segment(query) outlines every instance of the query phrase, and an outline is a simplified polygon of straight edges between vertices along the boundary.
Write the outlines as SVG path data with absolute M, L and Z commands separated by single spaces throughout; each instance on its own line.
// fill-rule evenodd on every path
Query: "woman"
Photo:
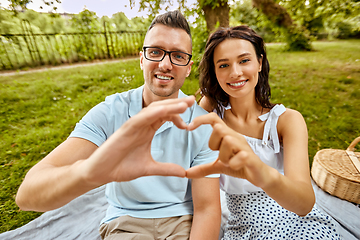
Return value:
M 199 104 L 209 112 L 215 111 L 223 120 L 222 122 L 215 113 L 197 118 L 189 126 L 189 130 L 194 129 L 200 125 L 208 123 L 213 125 L 214 130 L 209 143 L 210 149 L 219 150 L 219 160 L 214 163 L 193 168 L 187 171 L 187 177 L 193 178 L 209 174 L 214 172 L 223 173 L 221 177 L 221 187 L 226 193 L 226 200 L 230 214 L 225 227 L 224 239 L 341 239 L 331 218 L 314 207 L 315 197 L 311 184 L 308 155 L 308 138 L 306 124 L 301 114 L 297 111 L 285 108 L 282 104 L 274 104 L 270 102 L 269 67 L 263 39 L 247 26 L 240 26 L 232 28 L 216 30 L 209 38 L 206 45 L 205 53 L 200 64 L 200 89 L 203 96 Z

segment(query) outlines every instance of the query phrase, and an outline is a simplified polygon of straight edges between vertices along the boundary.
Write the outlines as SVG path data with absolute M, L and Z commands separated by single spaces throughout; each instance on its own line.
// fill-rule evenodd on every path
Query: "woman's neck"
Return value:
M 261 115 L 265 113 L 263 108 L 256 102 L 255 98 L 249 99 L 238 98 L 234 98 L 230 97 L 231 112 L 234 116 L 243 120 L 244 121 L 250 120 L 252 119 L 256 119 Z
M 259 116 L 269 111 L 269 109 L 264 109 L 256 102 L 255 98 L 248 100 L 240 98 L 230 98 L 231 109 L 227 110 L 224 115 L 224 121 L 229 127 L 238 132 L 244 135 L 251 137 L 260 139 L 262 138 L 263 130 L 265 122 L 261 121 L 259 118 Z

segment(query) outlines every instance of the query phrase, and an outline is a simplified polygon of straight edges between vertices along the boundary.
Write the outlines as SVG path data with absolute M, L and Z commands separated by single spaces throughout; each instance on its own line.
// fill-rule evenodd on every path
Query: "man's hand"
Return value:
M 195 100 L 193 96 L 185 98 L 165 100 L 152 103 L 130 119 L 119 129 L 99 148 L 86 160 L 81 162 L 84 179 L 89 182 L 99 185 L 115 181 L 119 182 L 124 181 L 129 181 L 142 176 L 156 175 L 169 176 L 185 177 L 185 170 L 178 165 L 170 163 L 161 163 L 154 161 L 151 155 L 151 142 L 157 129 L 167 121 L 172 121 L 179 129 L 186 129 L 187 125 L 183 121 L 179 115 L 184 112 L 189 107 L 193 105 Z
M 43 159 L 30 169 L 19 189 L 16 197 L 16 201 L 19 207 L 24 210 L 46 211 L 58 208 L 90 190 L 110 182 L 128 181 L 142 176 L 157 175 L 185 177 L 185 170 L 179 165 L 168 163 L 161 163 L 154 161 L 151 155 L 151 142 L 156 131 L 165 121 L 171 121 L 179 128 L 186 129 L 186 125 L 179 115 L 195 103 L 195 97 L 188 97 L 179 99 L 165 100 L 152 103 L 130 119 L 99 147 L 93 143 L 81 138 L 68 138 Z
M 248 180 L 255 185 L 261 187 L 266 181 L 266 171 L 264 171 L 268 166 L 261 161 L 258 156 L 254 153 L 244 137 L 244 136 L 228 127 L 215 113 L 208 113 L 210 114 L 200 116 L 194 119 L 192 123 L 189 123 L 188 130 L 193 130 L 203 124 L 210 124 L 213 128 L 213 132 L 209 140 L 209 147 L 213 150 L 219 150 L 219 156 L 217 160 L 212 163 L 200 165 L 189 169 L 186 172 L 186 177 L 191 178 L 199 178 L 211 174 L 220 173 Z

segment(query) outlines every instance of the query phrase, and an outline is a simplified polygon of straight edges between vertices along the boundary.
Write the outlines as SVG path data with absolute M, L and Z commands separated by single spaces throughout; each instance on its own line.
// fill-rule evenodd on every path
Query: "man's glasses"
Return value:
M 188 65 L 193 55 L 179 51 L 167 51 L 160 48 L 154 47 L 150 47 L 144 46 L 143 49 L 144 53 L 144 57 L 148 60 L 158 62 L 162 61 L 165 58 L 166 54 L 169 54 L 170 62 L 175 65 L 181 66 L 185 66 Z

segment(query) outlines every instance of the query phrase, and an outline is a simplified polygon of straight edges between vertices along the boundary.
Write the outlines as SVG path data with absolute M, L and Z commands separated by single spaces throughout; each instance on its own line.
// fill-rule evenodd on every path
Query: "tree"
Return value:
M 72 16 L 71 19 L 71 26 L 77 31 L 84 32 L 88 32 L 97 31 L 101 30 L 100 22 L 97 17 L 95 12 L 93 12 L 85 8 L 84 9 L 84 10 L 78 14 Z
M 271 21 L 263 14 L 258 9 L 254 7 L 251 0 L 243 0 L 237 2 L 231 6 L 230 17 L 230 25 L 233 26 L 244 24 L 247 25 L 253 29 L 263 38 L 265 42 L 279 42 L 283 41 L 283 32 L 280 27 Z
M 214 0 L 216 1 L 208 0 L 198 0 L 199 5 L 203 12 L 204 12 L 204 16 L 205 18 L 208 31 L 211 32 L 216 29 L 217 23 L 219 27 L 228 27 L 229 25 L 229 16 L 230 8 L 228 2 L 228 0 Z
M 216 28 L 217 24 L 222 27 L 229 27 L 229 12 L 230 8 L 228 4 L 228 0 L 197 0 L 197 7 L 202 13 L 205 17 L 207 28 L 209 32 L 213 31 Z M 140 11 L 148 9 L 150 14 L 150 18 L 154 18 L 156 14 L 158 14 L 161 9 L 168 10 L 173 4 L 171 0 L 140 0 L 140 5 L 139 9 Z M 186 0 L 177 0 L 180 10 L 184 9 L 185 10 L 190 10 L 186 5 Z M 135 0 L 129 0 L 131 7 L 134 7 Z
M 130 21 L 123 12 L 119 12 L 114 14 L 113 14 L 111 18 L 113 23 L 116 25 L 116 29 L 119 31 L 125 30 L 129 30 L 131 26 L 131 22 Z
M 253 0 L 253 5 L 260 10 L 273 22 L 287 30 L 287 40 L 290 50 L 310 50 L 311 48 L 310 39 L 302 28 L 294 24 L 291 17 L 285 8 L 281 6 L 273 0 Z M 204 15 L 208 32 L 212 32 L 217 27 L 229 27 L 229 0 L 197 0 L 198 5 L 197 6 L 200 11 L 199 15 L 202 13 Z M 140 10 L 149 9 L 152 17 L 153 16 L 158 13 L 162 6 L 166 6 L 165 9 L 169 8 L 170 0 L 140 0 Z M 183 8 L 187 9 L 185 6 L 186 0 L 178 0 L 179 8 Z M 131 6 L 134 6 L 134 0 L 129 0 Z
M 280 0 L 279 4 L 283 5 L 285 8 L 290 10 L 289 12 L 293 18 L 301 25 L 307 28 L 313 35 L 317 36 L 322 30 L 323 34 L 325 31 L 338 37 L 345 36 L 355 36 L 360 33 L 360 0 L 312 0 L 304 1 L 296 0 L 292 1 Z
M 23 10 L 27 9 L 26 6 L 27 5 L 33 1 L 31 0 L 8 0 L 10 8 L 16 13 L 17 13 L 17 10 Z M 48 6 L 52 6 L 54 3 L 54 1 L 51 1 L 43 0 L 43 3 Z M 54 0 L 58 3 L 61 3 L 61 0 Z M 52 8 L 55 10 L 58 8 L 54 7 Z
M 287 30 L 286 39 L 289 50 L 293 50 L 308 51 L 312 49 L 310 41 L 310 37 L 305 28 L 294 23 L 290 15 L 286 9 L 282 6 L 277 3 L 273 0 L 252 0 L 254 6 L 261 11 L 273 22 L 279 26 Z

